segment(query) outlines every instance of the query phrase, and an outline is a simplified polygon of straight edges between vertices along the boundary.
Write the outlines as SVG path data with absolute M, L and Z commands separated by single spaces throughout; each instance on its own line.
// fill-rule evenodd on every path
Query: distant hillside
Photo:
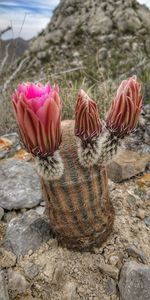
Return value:
M 149 65 L 150 53 L 150 10 L 144 5 L 139 4 L 136 0 L 120 0 L 116 1 L 110 0 L 87 0 L 83 1 L 75 0 L 61 0 L 59 5 L 55 10 L 52 18 L 46 29 L 36 38 L 30 43 L 29 48 L 25 55 L 29 57 L 28 62 L 25 67 L 25 71 L 32 76 L 40 76 L 40 74 L 58 73 L 67 69 L 78 68 L 85 68 L 87 74 L 94 77 L 96 70 L 105 74 L 112 78 L 134 73 L 141 74 L 146 66 L 146 69 Z
M 54 76 L 61 80 L 65 73 L 65 79 L 81 82 L 84 78 L 88 79 L 88 84 L 91 86 L 97 82 L 109 79 L 113 81 L 122 79 L 136 73 L 145 84 L 145 97 L 150 99 L 150 90 L 149 86 L 150 78 L 150 12 L 149 8 L 135 0 L 62 0 L 54 12 L 51 20 L 47 27 L 35 38 L 30 41 L 28 49 L 24 53 L 19 59 L 11 72 L 15 74 L 13 78 L 19 80 L 41 80 L 48 81 Z M 3 74 L 3 80 L 7 81 L 8 74 Z M 22 48 L 17 47 L 16 53 Z
M 11 69 L 3 68 L 4 72 L 0 78 L 0 87 L 3 93 L 3 100 L 0 94 L 0 99 L 3 104 L 3 111 L 0 116 L 1 127 L 6 128 L 12 128 L 13 118 L 8 112 L 12 110 L 8 105 L 10 102 L 10 95 L 17 85 L 19 81 L 39 81 L 46 82 L 50 80 L 52 84 L 55 82 L 59 83 L 62 98 L 64 103 L 63 118 L 72 118 L 74 114 L 74 104 L 78 90 L 82 87 L 86 89 L 97 102 L 99 106 L 101 114 L 106 111 L 119 83 L 129 75 L 137 74 L 142 82 L 142 87 L 144 90 L 144 100 L 147 104 L 150 100 L 150 10 L 145 6 L 140 4 L 135 0 L 62 0 L 54 12 L 51 20 L 47 27 L 35 38 L 30 41 L 28 49 L 19 58 Z M 6 112 L 4 119 L 4 110 Z M 18 47 L 18 51 L 22 48 Z
M 29 42 L 24 40 L 21 38 L 15 38 L 17 39 L 5 40 L 7 41 L 0 39 L 0 63 L 6 56 L 8 50 L 8 56 L 7 63 L 11 63 L 15 61 L 14 60 L 20 57 L 28 47 L 29 43 Z

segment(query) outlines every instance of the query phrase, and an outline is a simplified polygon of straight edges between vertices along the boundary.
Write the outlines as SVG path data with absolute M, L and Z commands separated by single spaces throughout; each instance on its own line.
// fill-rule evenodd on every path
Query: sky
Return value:
M 27 40 L 35 36 L 43 29 L 44 29 L 49 22 L 52 15 L 53 10 L 58 4 L 60 0 L 0 0 L 0 31 L 7 27 L 12 25 L 13 30 L 10 31 L 3 35 L 4 39 L 12 38 L 21 37 Z M 138 0 L 140 3 L 145 4 L 150 7 L 150 0 Z
M 6 33 L 3 36 L 4 39 L 15 38 L 19 36 L 25 39 L 29 39 L 36 35 L 43 29 L 44 29 L 49 22 L 51 16 L 54 9 L 58 4 L 60 0 L 0 0 L 0 31 L 12 24 L 13 30 Z
M 138 0 L 138 2 L 142 3 L 140 4 L 146 4 L 149 8 L 150 6 L 150 0 Z

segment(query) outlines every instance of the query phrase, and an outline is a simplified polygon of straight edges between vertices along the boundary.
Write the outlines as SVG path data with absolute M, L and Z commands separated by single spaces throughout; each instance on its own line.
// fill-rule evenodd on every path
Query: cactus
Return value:
M 58 88 L 52 91 L 50 86 L 23 85 L 13 96 L 13 102 L 16 116 L 23 142 L 27 150 L 32 153 L 40 176 L 43 194 L 47 204 L 47 211 L 50 221 L 51 228 L 61 243 L 71 249 L 89 250 L 94 246 L 101 245 L 112 231 L 114 219 L 114 210 L 109 197 L 108 188 L 106 165 L 116 154 L 124 137 L 135 129 L 141 109 L 142 103 L 142 97 L 140 94 L 141 85 L 134 76 L 123 81 L 118 89 L 109 111 L 105 120 L 101 123 L 96 103 L 82 90 L 79 92 L 75 109 L 75 120 L 69 120 L 60 122 L 61 108 L 61 104 Z M 39 96 L 38 103 L 36 102 Z
M 88 250 L 95 245 L 101 245 L 102 242 L 105 241 L 112 229 L 114 218 L 114 211 L 108 195 L 107 178 L 107 174 L 105 166 L 100 167 L 96 164 L 88 168 L 83 167 L 80 163 L 78 156 L 76 140 L 74 133 L 74 120 L 67 121 L 63 121 L 61 125 L 63 134 L 60 149 L 60 154 L 62 158 L 64 166 L 64 172 L 61 178 L 55 181 L 48 181 L 42 178 L 42 186 L 47 205 L 47 210 L 52 228 L 59 240 L 66 246 L 73 249 L 84 249 Z

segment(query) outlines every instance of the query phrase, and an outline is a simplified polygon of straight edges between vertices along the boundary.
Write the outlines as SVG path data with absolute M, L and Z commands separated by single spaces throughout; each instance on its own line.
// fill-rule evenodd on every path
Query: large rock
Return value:
M 140 7 L 137 11 L 137 13 L 142 22 L 144 26 L 150 29 L 150 20 L 149 9 L 145 9 L 145 7 Z
M 34 53 L 40 50 L 44 50 L 42 49 L 46 48 L 47 44 L 44 37 L 42 36 L 40 36 L 32 42 L 31 45 L 30 49 L 31 53 Z
M 17 256 L 23 255 L 27 254 L 29 250 L 33 250 L 33 251 L 39 248 L 42 243 L 47 241 L 49 240 L 51 236 L 50 225 L 48 221 L 48 220 L 43 217 L 39 216 L 35 211 L 31 210 L 21 215 L 23 216 L 12 219 L 8 225 L 6 232 L 5 243 L 6 248 L 11 249 L 13 253 Z
M 101 8 L 97 8 L 95 15 L 90 18 L 89 22 L 88 26 L 89 25 L 88 29 L 91 34 L 96 34 L 100 33 L 105 34 L 111 31 L 113 24 L 112 20 L 107 16 L 105 14 Z
M 142 27 L 140 26 L 142 25 L 140 20 L 135 12 L 132 8 L 127 8 L 126 11 L 125 9 L 123 14 L 122 11 L 121 6 L 118 11 L 118 13 L 116 9 L 114 16 L 115 20 L 117 24 L 118 29 L 123 32 L 134 32 Z
M 63 35 L 61 30 L 57 30 L 46 34 L 45 37 L 46 42 L 50 42 L 55 44 L 60 43 L 61 39 L 62 39 Z
M 8 159 L 1 163 L 0 166 L 0 207 L 8 210 L 26 208 L 30 208 L 34 207 L 38 205 L 42 199 L 40 185 L 40 181 L 38 176 L 32 165 L 27 162 L 12 159 Z
M 37 58 L 40 60 L 45 59 L 48 55 L 49 54 L 45 51 L 40 51 L 39 53 L 38 51 Z
M 133 151 L 130 151 L 126 150 L 119 154 L 108 166 L 108 175 L 111 180 L 115 182 L 120 182 L 124 180 L 128 179 L 144 171 L 148 162 L 149 162 L 150 158 L 150 154 L 148 154 L 140 155 L 140 154 Z
M 6 284 L 4 274 L 1 270 L 0 275 L 0 300 L 9 300 L 8 290 Z
M 146 300 L 150 299 L 150 267 L 143 264 L 139 264 L 133 261 L 129 262 L 126 262 L 121 271 L 119 285 L 119 289 L 121 297 L 121 300 Z

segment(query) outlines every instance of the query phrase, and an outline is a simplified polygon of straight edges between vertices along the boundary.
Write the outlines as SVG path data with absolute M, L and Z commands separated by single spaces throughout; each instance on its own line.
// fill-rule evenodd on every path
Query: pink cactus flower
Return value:
M 62 103 L 59 94 L 59 89 L 57 85 L 54 89 L 48 84 L 44 86 L 41 84 L 36 84 L 28 82 L 28 83 L 19 84 L 12 97 L 12 101 L 15 113 L 16 118 L 19 128 L 23 143 L 28 151 L 34 155 L 45 156 L 52 155 L 58 149 L 61 142 L 61 117 Z
M 77 101 L 75 111 L 75 135 L 79 137 L 82 141 L 91 141 L 99 136 L 101 131 L 102 127 L 99 117 L 97 105 L 83 90 L 80 90 Z
M 133 76 L 126 80 L 122 81 L 122 82 L 117 91 L 117 94 L 113 101 L 107 116 L 106 121 L 106 128 L 113 134 L 119 137 L 123 137 L 126 134 L 128 134 L 132 132 L 135 128 L 141 111 L 142 105 L 143 97 L 140 93 L 141 89 L 141 83 L 137 80 L 136 76 Z

